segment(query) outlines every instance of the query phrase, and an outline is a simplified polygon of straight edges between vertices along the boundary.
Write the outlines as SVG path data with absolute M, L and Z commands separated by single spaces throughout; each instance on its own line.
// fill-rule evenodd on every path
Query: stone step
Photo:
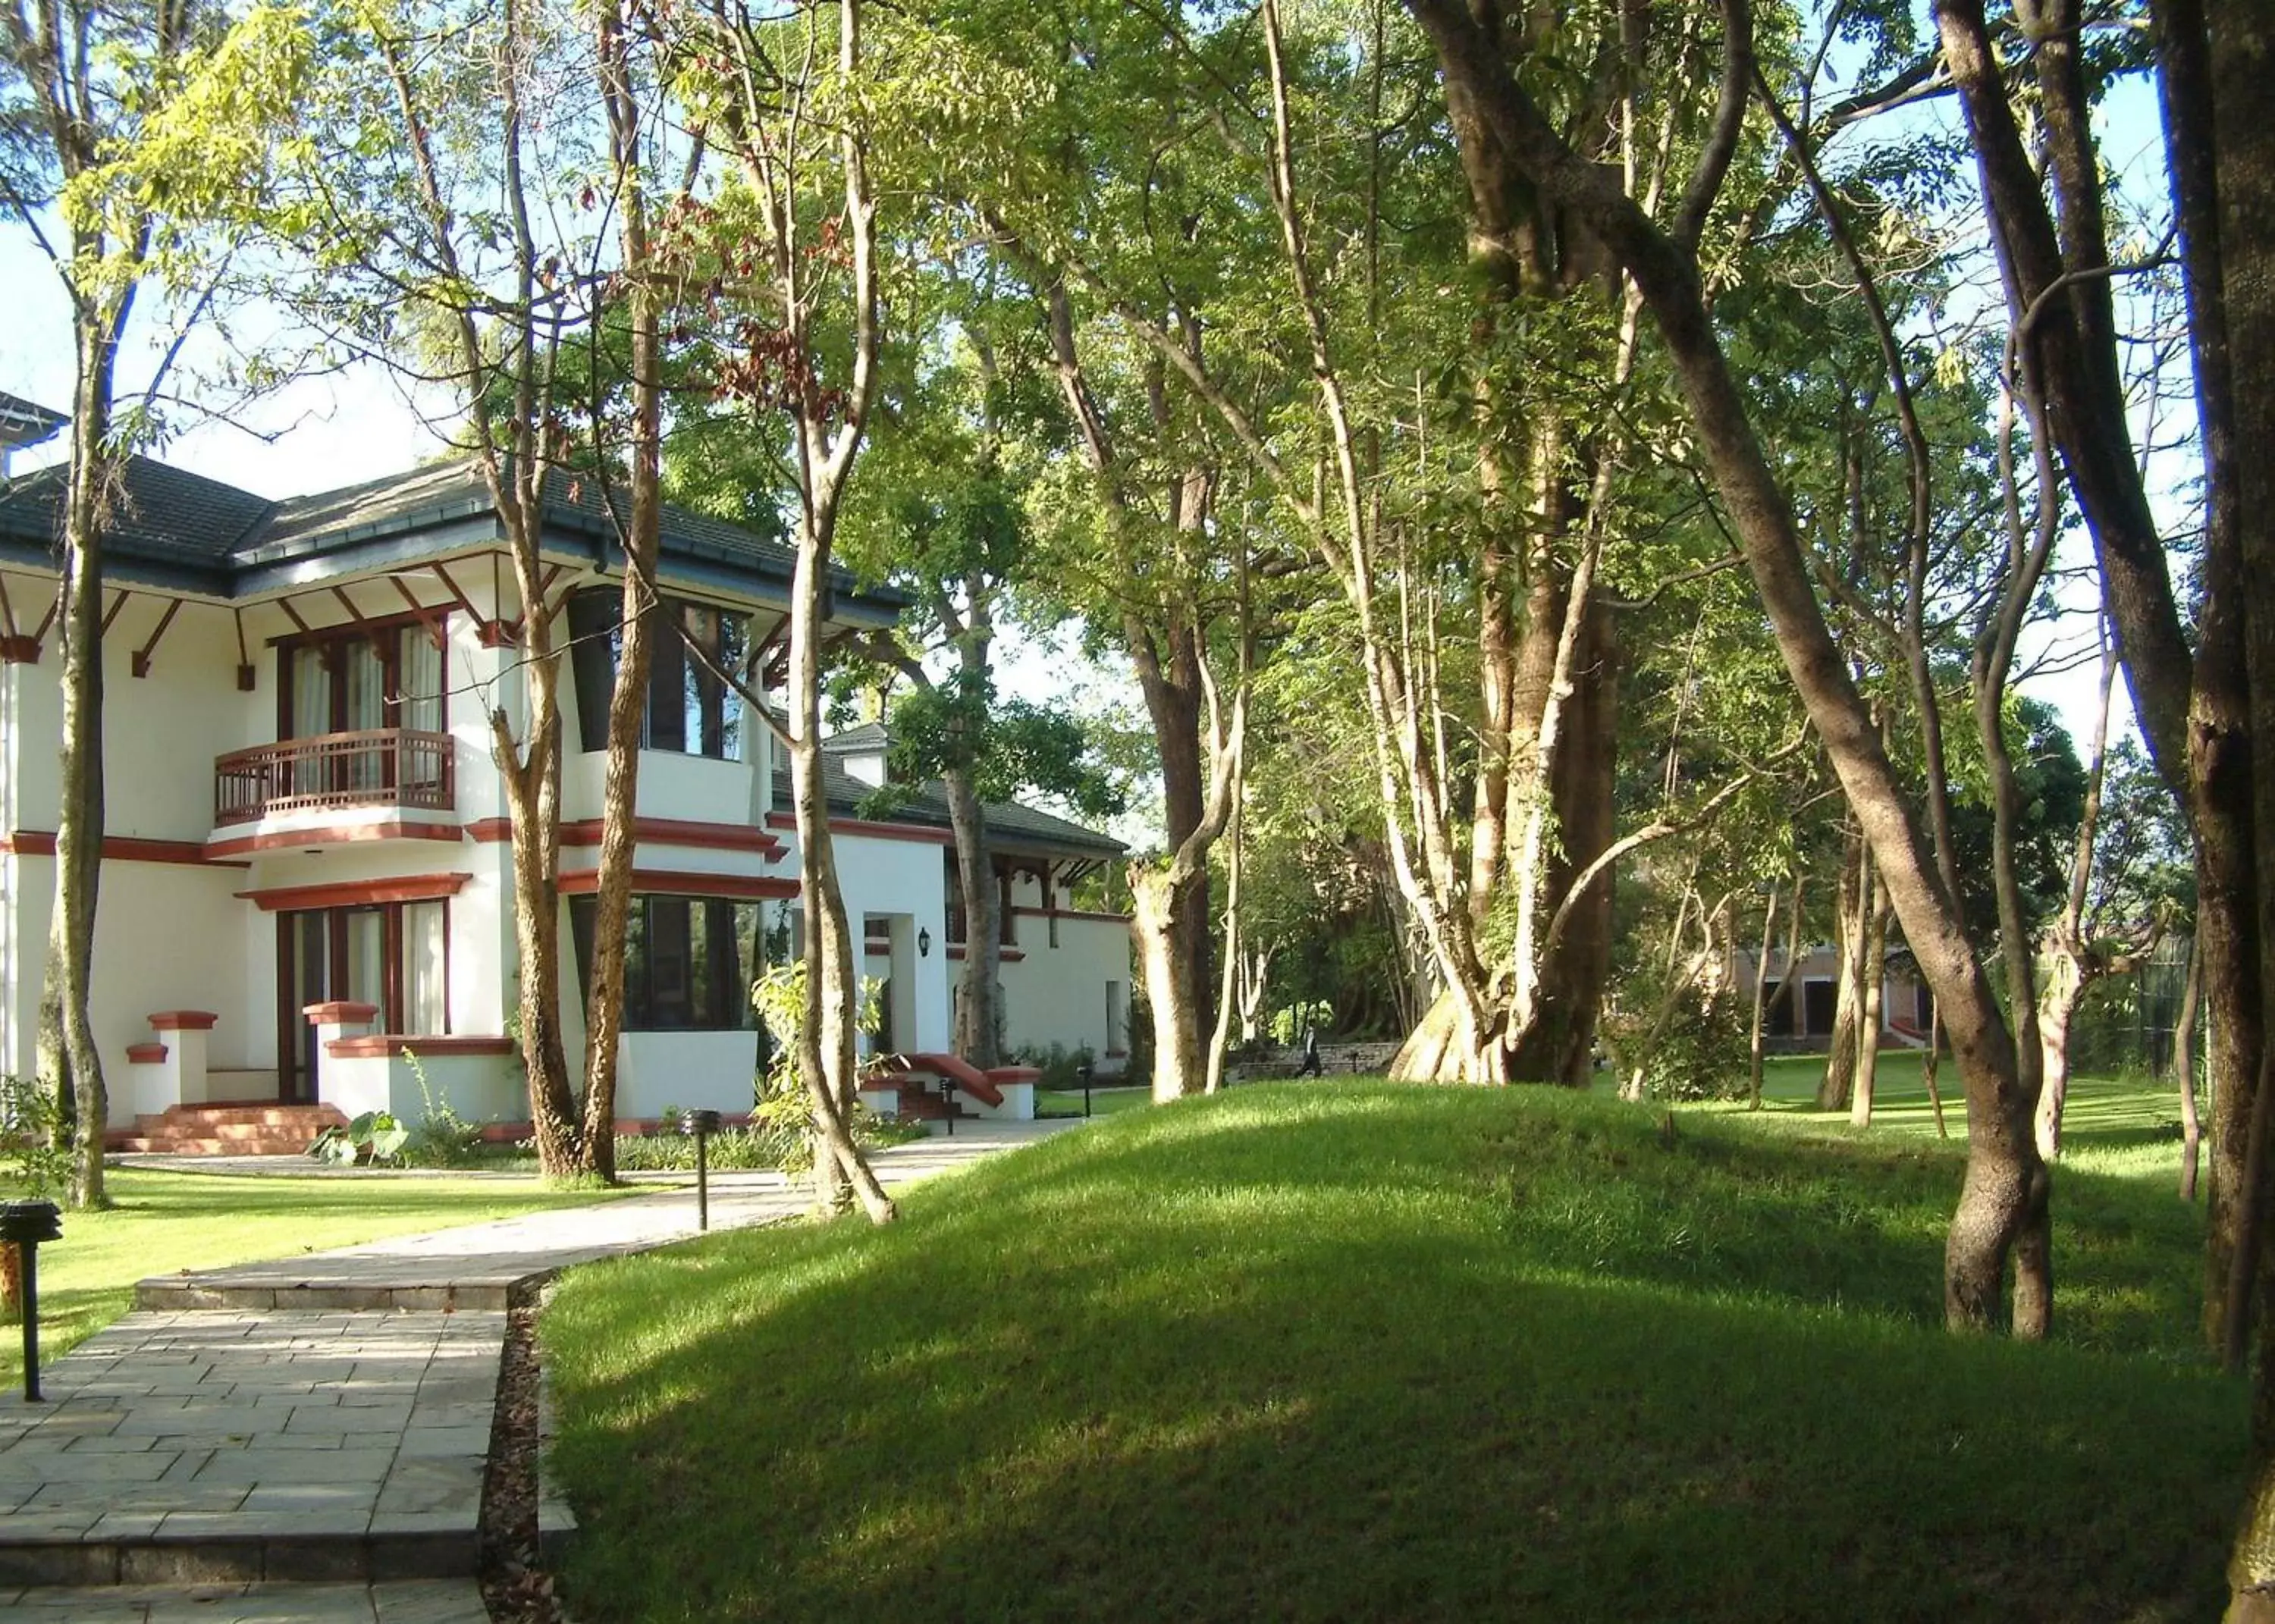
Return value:
M 230 1139 L 187 1135 L 155 1135 L 116 1134 L 106 1136 L 106 1149 L 111 1152 L 163 1154 L 185 1156 L 299 1156 L 305 1154 L 314 1135 L 284 1134 Z

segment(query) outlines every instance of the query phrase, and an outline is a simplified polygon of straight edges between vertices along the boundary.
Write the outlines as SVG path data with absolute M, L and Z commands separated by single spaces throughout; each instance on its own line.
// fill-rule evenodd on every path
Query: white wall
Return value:
M 1048 1049 L 1054 1042 L 1070 1050 L 1086 1046 L 1100 1059 L 1107 1054 L 1108 983 L 1120 984 L 1125 999 L 1130 977 L 1130 937 L 1126 923 L 1085 917 L 1062 917 L 1057 920 L 1058 947 L 1050 946 L 1049 920 L 1036 914 L 1017 915 L 1020 960 L 1001 963 L 1000 980 L 1004 994 L 1007 1037 L 1011 1047 Z
M 215 1071 L 273 1067 L 275 1045 L 274 1002 L 261 1004 L 255 1018 L 251 988 L 264 966 L 273 988 L 274 923 L 231 895 L 243 884 L 243 871 L 172 864 L 110 862 L 104 865 L 98 902 L 89 1017 L 107 1077 L 125 1083 L 128 1046 L 157 1039 L 147 1021 L 152 1012 L 176 1009 L 209 1010 L 220 1018 L 208 1037 L 209 1067 Z M 38 953 L 11 952 L 7 1051 L 0 1064 L 16 1075 L 30 1075 L 36 1064 L 36 1022 L 45 945 L 52 911 L 54 865 L 52 857 L 14 856 L 6 863 L 12 925 L 19 941 L 40 944 Z M 113 1091 L 110 1117 L 113 1126 L 132 1122 L 132 1091 L 121 1086 Z

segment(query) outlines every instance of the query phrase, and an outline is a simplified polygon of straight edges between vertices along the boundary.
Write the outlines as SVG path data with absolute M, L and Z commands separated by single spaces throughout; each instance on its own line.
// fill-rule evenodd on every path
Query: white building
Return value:
M 284 1102 L 422 1114 L 427 1091 L 475 1121 L 525 1121 L 527 1100 L 509 1025 L 518 986 L 508 817 L 490 743 L 494 710 L 518 729 L 525 713 L 519 597 L 487 487 L 471 463 L 441 464 L 345 490 L 276 502 L 147 459 L 133 460 L 108 541 L 104 651 L 107 817 L 90 1017 L 110 1084 L 112 1126 L 198 1102 Z M 747 1110 L 761 1040 L 746 993 L 757 967 L 793 935 L 798 864 L 778 746 L 669 636 L 659 639 L 640 769 L 620 1115 L 649 1119 L 669 1107 Z M 53 893 L 60 696 L 52 627 L 61 470 L 49 469 L 0 487 L 0 1070 L 31 1071 Z M 582 1044 L 582 981 L 601 812 L 602 744 L 621 576 L 616 529 L 594 482 L 559 474 L 547 487 L 544 598 L 572 645 L 563 683 L 562 1005 L 571 1064 Z M 950 1026 L 952 851 L 944 804 L 921 795 L 886 822 L 858 816 L 862 783 L 833 785 L 832 815 L 846 901 L 888 992 L 886 1042 L 903 1052 L 945 1051 Z M 1116 842 L 1024 808 L 1002 808 L 1000 855 L 1020 906 L 1004 980 L 1014 1040 L 1120 1047 L 1129 976 L 1126 929 L 1062 909 L 1068 870 L 1117 855 Z M 729 664 L 765 676 L 779 661 L 791 553 L 750 531 L 676 508 L 665 518 L 660 572 L 672 613 Z M 838 578 L 829 617 L 843 629 L 889 625 L 903 599 Z

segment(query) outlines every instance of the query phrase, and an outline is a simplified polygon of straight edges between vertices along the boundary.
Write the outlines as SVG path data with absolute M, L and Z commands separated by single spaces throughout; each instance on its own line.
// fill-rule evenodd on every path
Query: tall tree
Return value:
M 102 593 L 105 536 L 118 516 L 125 461 L 157 427 L 152 403 L 163 392 L 187 330 L 162 344 L 157 374 L 135 393 L 122 391 L 120 358 L 153 282 L 183 291 L 192 324 L 213 296 L 215 268 L 193 248 L 200 218 L 177 211 L 170 196 L 229 184 L 229 159 L 242 155 L 220 120 L 241 112 L 230 90 L 254 75 L 248 59 L 278 41 L 280 13 L 259 7 L 235 22 L 223 6 L 189 0 L 122 7 L 87 0 L 19 0 L 0 8 L 0 209 L 25 230 L 51 266 L 69 305 L 74 368 L 68 470 L 61 513 L 58 635 L 63 692 L 53 908 L 37 1034 L 39 1075 L 56 1087 L 73 1140 L 70 1198 L 75 1206 L 105 1205 L 102 1154 L 109 1096 L 88 1015 L 105 820 Z M 270 68 L 298 67 L 289 52 Z
M 725 0 L 709 11 L 703 36 L 716 74 L 701 105 L 714 139 L 734 164 L 739 190 L 720 218 L 748 223 L 751 270 L 742 352 L 722 379 L 724 390 L 787 430 L 796 563 L 789 609 L 787 735 L 804 918 L 805 1006 L 797 1042 L 816 1141 L 815 1174 L 825 1202 L 849 1192 L 878 1224 L 891 1220 L 896 1209 L 851 1137 L 849 1122 L 857 1079 L 858 966 L 831 836 L 820 730 L 822 680 L 834 550 L 847 491 L 876 398 L 881 329 L 879 237 L 868 106 L 878 83 L 865 56 L 865 14 L 859 0 L 843 0 L 782 19 L 760 19 Z
M 1946 1313 L 1954 1326 L 1988 1326 L 1999 1318 L 2010 1259 L 2014 1265 L 2012 1324 L 2018 1335 L 2044 1335 L 2051 1317 L 2052 1282 L 2047 1175 L 2030 1133 L 2034 1092 L 2024 1088 L 2013 1035 L 1886 753 L 1867 703 L 1856 689 L 1814 593 L 1791 502 L 1757 437 L 1748 403 L 1729 368 L 1709 313 L 1697 252 L 1701 231 L 1739 147 L 1756 57 L 1751 9 L 1739 0 L 1721 5 L 1721 71 L 1714 116 L 1671 224 L 1660 225 L 1628 193 L 1620 177 L 1576 155 L 1521 83 L 1492 4 L 1486 19 L 1452 0 L 1408 0 L 1432 42 L 1449 88 L 1478 108 L 1479 128 L 1552 204 L 1570 210 L 1626 268 L 1651 314 L 1684 395 L 1722 505 L 1748 562 L 1783 660 L 1864 833 L 1912 949 L 1942 1008 L 1967 1084 L 1970 1135 L 1967 1175 L 1946 1250 Z

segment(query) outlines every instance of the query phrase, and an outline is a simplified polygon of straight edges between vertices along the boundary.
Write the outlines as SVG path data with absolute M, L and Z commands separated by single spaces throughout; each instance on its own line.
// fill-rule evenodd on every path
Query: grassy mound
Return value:
M 1936 1327 L 1943 1226 L 1958 1182 L 1956 1153 L 1931 1142 L 1838 1143 L 1756 1119 L 1659 1114 L 1546 1091 L 1438 1091 L 1340 1084 L 1278 1086 L 1118 1117 L 910 1196 L 903 1224 L 742 1234 L 574 1273 L 542 1321 L 560 1413 L 556 1464 L 585 1523 L 567 1579 L 579 1616 L 608 1619 L 1521 1618 L 2174 1620 L 2213 1615 L 2242 1466 L 2243 1390 L 2204 1370 L 2193 1341 L 2196 1221 L 2158 1178 L 2065 1171 L 2060 1181 L 2060 1340 L 2046 1348 L 1947 1337 Z

